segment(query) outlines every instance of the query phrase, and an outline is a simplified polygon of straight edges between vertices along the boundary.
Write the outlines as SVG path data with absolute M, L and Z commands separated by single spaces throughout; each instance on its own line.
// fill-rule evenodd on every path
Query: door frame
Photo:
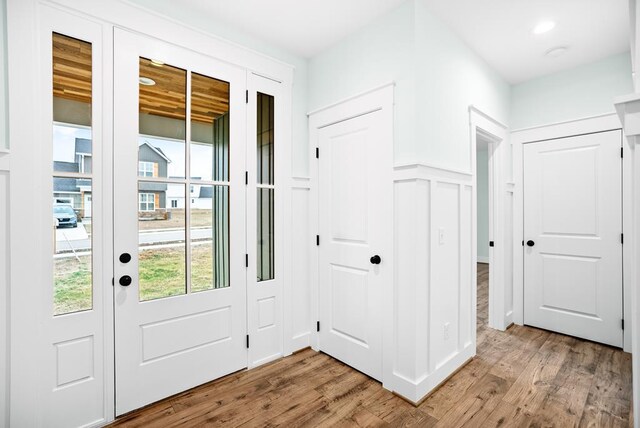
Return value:
M 489 248 L 489 276 L 488 327 L 503 331 L 513 322 L 513 311 L 507 310 L 506 297 L 507 287 L 512 287 L 512 283 L 505 274 L 506 249 L 511 232 L 505 229 L 505 201 L 506 193 L 510 191 L 507 185 L 509 179 L 508 158 L 510 145 L 508 131 L 506 126 L 472 105 L 469 109 L 470 119 L 471 156 L 470 168 L 472 172 L 474 189 L 472 207 L 473 226 L 472 249 L 473 259 L 472 288 L 477 291 L 477 137 L 479 133 L 489 141 L 489 165 L 488 169 L 489 183 L 489 240 L 494 242 L 494 247 Z
M 380 191 L 381 196 L 392 204 L 394 199 L 393 183 L 394 119 L 394 85 L 393 81 L 308 113 L 309 121 L 310 208 L 310 230 L 312 235 L 308 237 L 310 253 L 309 272 L 311 295 L 311 348 L 321 352 L 317 323 L 319 319 L 319 247 L 316 242 L 316 236 L 319 230 L 319 170 L 315 151 L 318 146 L 319 132 L 321 128 L 380 110 L 384 129 L 391 143 L 386 147 L 388 164 L 382 172 L 386 185 Z M 388 286 L 383 288 L 381 313 L 383 317 L 382 342 L 382 386 L 390 390 L 393 374 L 393 361 L 395 353 L 395 344 L 393 332 L 394 308 L 394 286 Z M 391 271 L 390 277 L 394 278 L 394 262 L 395 258 L 393 238 L 380 251 L 388 255 L 386 264 Z M 393 214 L 387 218 L 389 230 L 394 229 Z
M 548 140 L 615 130 L 623 130 L 619 117 L 614 113 L 607 114 L 511 131 L 511 138 L 513 149 L 513 166 L 515 187 L 514 198 L 513 229 L 514 267 L 514 323 L 524 325 L 524 248 L 522 244 L 524 238 L 524 195 L 523 182 L 524 178 L 523 163 L 523 145 Z M 622 258 L 623 268 L 623 318 L 630 318 L 632 297 L 631 292 L 633 281 L 631 269 L 625 269 L 625 266 L 634 266 L 631 222 L 624 219 L 633 219 L 633 176 L 632 172 L 633 160 L 631 143 L 623 137 L 623 147 L 625 151 L 622 167 L 622 233 L 630 239 L 625 239 Z M 632 323 L 630 319 L 625 325 L 623 337 L 623 351 L 631 352 Z

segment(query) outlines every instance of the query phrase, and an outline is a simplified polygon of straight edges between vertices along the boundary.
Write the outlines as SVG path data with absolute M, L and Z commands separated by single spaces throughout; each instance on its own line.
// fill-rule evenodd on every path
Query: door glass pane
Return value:
M 59 315 L 92 309 L 92 255 L 91 196 L 92 192 L 91 179 L 53 177 L 53 223 L 54 253 L 54 315 Z
M 170 178 L 185 178 L 186 100 L 186 86 L 187 76 L 185 70 L 140 57 L 139 64 L 140 69 L 139 82 L 139 152 L 138 175 L 142 177 Z
M 194 185 L 196 197 L 191 198 L 191 290 L 195 292 L 217 288 L 229 287 L 229 186 L 206 186 Z
M 191 169 L 190 176 L 194 179 L 212 181 L 229 181 L 229 93 L 230 87 L 229 83 L 196 73 L 191 73 L 191 142 L 190 149 Z
M 92 141 L 92 45 L 86 42 L 53 32 L 52 37 L 53 122 L 52 129 L 53 159 L 52 202 L 53 274 L 53 311 L 55 316 L 92 309 L 93 292 L 92 287 L 92 183 L 91 177 L 93 160 Z
M 139 298 L 143 301 L 178 295 L 186 294 L 186 270 L 185 211 L 184 207 L 185 197 L 185 185 L 140 181 L 138 187 L 139 260 Z M 167 204 L 168 199 L 178 201 L 176 209 Z
M 274 200 L 275 196 L 274 181 L 274 97 L 269 95 L 257 93 L 257 175 L 258 179 L 257 188 L 257 281 L 263 281 L 275 278 L 274 265 L 275 261 L 274 248 Z

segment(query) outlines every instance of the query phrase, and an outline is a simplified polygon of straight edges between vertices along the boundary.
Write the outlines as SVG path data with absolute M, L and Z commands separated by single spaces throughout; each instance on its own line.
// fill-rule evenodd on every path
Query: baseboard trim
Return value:
M 468 364 L 476 357 L 474 356 L 469 358 L 459 367 L 439 383 L 430 391 L 426 395 L 416 402 L 404 396 L 396 391 L 392 391 L 393 394 L 416 407 L 420 406 L 424 401 L 428 398 L 455 375 L 463 369 Z

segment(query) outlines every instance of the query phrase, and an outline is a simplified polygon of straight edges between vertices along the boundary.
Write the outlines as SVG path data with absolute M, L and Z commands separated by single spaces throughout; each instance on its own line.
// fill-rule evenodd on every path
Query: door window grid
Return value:
M 146 150 L 146 156 L 159 156 L 159 163 L 149 167 L 147 159 L 139 159 L 139 182 L 141 187 L 165 186 L 155 195 L 154 206 L 148 196 L 138 202 L 141 215 L 148 213 L 144 222 L 139 221 L 139 229 L 147 228 L 157 219 L 176 225 L 179 229 L 172 244 L 184 249 L 184 285 L 180 294 L 184 294 L 229 286 L 229 140 L 229 83 L 170 66 L 162 65 L 162 72 L 150 78 L 156 82 L 155 94 L 144 85 L 140 86 L 140 128 L 139 155 Z M 184 94 L 176 105 L 162 113 L 143 106 L 146 102 L 151 106 L 164 86 L 171 89 L 170 99 L 174 99 L 175 93 Z M 140 58 L 140 78 L 156 71 L 157 66 L 150 67 L 148 59 Z M 173 125 L 170 133 L 163 127 L 153 128 L 153 123 L 170 120 Z M 149 292 L 144 293 L 159 298 L 177 294 L 175 289 L 165 294 Z M 174 75 L 170 82 L 162 82 L 167 70 Z M 171 189 L 177 189 L 174 184 L 180 184 L 182 189 L 181 195 L 172 194 Z M 191 126 L 185 126 L 188 117 Z M 141 254 L 144 245 L 141 238 Z

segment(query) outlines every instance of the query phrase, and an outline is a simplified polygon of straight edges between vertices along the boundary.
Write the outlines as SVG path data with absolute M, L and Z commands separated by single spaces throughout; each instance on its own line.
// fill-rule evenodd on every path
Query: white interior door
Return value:
M 384 199 L 379 191 L 386 188 L 384 172 L 387 162 L 384 157 L 387 133 L 382 128 L 381 112 L 377 111 L 319 129 L 318 134 L 319 158 L 319 317 L 320 324 L 319 345 L 321 350 L 378 380 L 382 380 L 382 295 L 384 286 L 391 286 L 390 263 L 387 245 L 392 226 L 391 215 L 393 201 Z
M 524 152 L 524 323 L 530 325 L 615 346 L 622 347 L 622 265 L 621 162 L 620 149 L 622 141 L 621 130 L 599 133 L 526 144 Z
M 116 29 L 114 52 L 115 157 L 114 208 L 116 391 L 116 414 L 121 414 L 245 367 L 247 363 L 246 335 L 245 200 L 245 103 L 246 75 L 244 71 L 187 50 Z

